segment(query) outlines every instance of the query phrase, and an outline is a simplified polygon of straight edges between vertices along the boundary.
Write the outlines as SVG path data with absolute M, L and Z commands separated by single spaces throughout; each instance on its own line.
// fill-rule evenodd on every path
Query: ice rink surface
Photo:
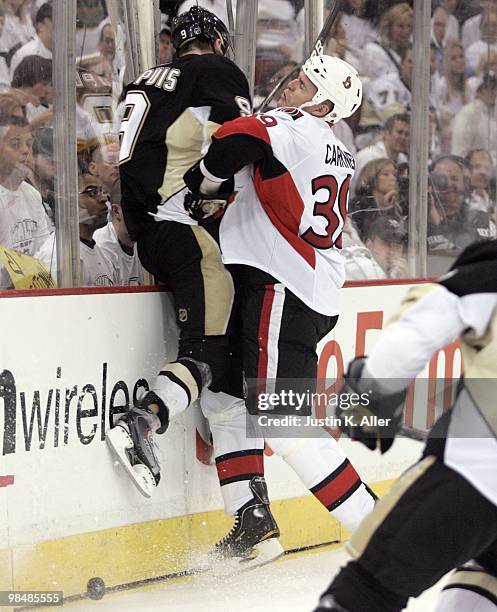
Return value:
M 127 591 L 107 593 L 101 601 L 84 600 L 65 604 L 63 609 L 96 612 L 149 612 L 160 611 L 175 612 L 249 612 L 311 612 L 317 604 L 319 594 L 325 589 L 340 566 L 349 559 L 342 546 L 329 546 L 308 551 L 290 554 L 269 565 L 231 577 L 215 578 L 207 575 L 171 580 Z M 407 612 L 432 612 L 440 586 L 436 586 L 409 604 Z

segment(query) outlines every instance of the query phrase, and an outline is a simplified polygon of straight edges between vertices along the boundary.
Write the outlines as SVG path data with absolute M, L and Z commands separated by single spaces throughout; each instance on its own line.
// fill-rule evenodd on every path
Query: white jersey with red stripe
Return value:
M 344 261 L 341 254 L 341 237 L 347 209 L 350 181 L 354 173 L 355 163 L 353 157 L 333 132 L 331 125 L 322 120 L 296 108 L 281 108 L 264 114 L 241 118 L 227 123 L 216 132 L 215 138 L 219 139 L 235 134 L 244 134 L 264 144 L 264 158 L 238 174 L 236 198 L 226 211 L 221 224 L 220 239 L 224 262 L 228 264 L 245 264 L 267 272 L 282 283 L 314 311 L 331 316 L 339 314 L 339 291 L 345 279 Z

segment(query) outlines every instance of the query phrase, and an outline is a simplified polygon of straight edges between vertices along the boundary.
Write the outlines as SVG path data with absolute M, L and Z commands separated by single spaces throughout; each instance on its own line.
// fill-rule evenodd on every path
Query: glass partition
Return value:
M 324 46 L 325 52 L 343 58 L 358 69 L 364 84 L 363 104 L 353 117 L 337 124 L 333 131 L 356 158 L 356 173 L 351 188 L 344 244 L 348 280 L 394 279 L 443 273 L 466 244 L 496 236 L 497 92 L 497 1 L 459 3 L 449 0 L 432 2 L 345 0 Z M 144 276 L 122 220 L 117 158 L 123 86 L 151 62 L 168 62 L 173 51 L 170 39 L 171 17 L 195 3 L 189 0 L 181 3 L 159 0 L 146 5 L 136 0 L 9 0 L 0 4 L 0 288 L 52 287 L 59 277 L 59 286 L 115 286 L 145 283 Z M 258 0 L 256 28 L 244 23 L 239 14 L 254 16 L 256 2 L 232 2 L 236 58 L 250 78 L 255 73 L 254 109 L 275 107 L 282 89 L 266 100 L 283 75 L 295 75 L 313 43 L 309 23 L 324 20 L 334 5 L 332 0 Z M 199 3 L 229 22 L 226 0 L 204 0 Z M 152 9 L 161 6 L 160 24 Z M 75 99 L 61 94 L 75 90 Z M 61 243 L 57 256 L 55 233 Z M 56 55 L 61 65 L 52 70 Z M 60 21 L 53 27 L 55 10 Z
M 122 111 L 122 96 L 126 73 L 127 40 L 126 3 L 101 0 L 78 0 L 76 24 L 76 95 L 78 186 L 80 273 L 81 286 L 123 286 L 144 284 L 144 276 L 137 256 L 136 247 L 127 233 L 120 204 L 121 195 L 119 180 L 119 134 Z
M 0 4 L 0 115 L 0 289 L 19 289 L 53 287 L 55 283 L 36 256 L 53 231 L 55 220 L 54 182 L 52 54 L 52 6 L 50 2 L 42 3 L 25 0 Z

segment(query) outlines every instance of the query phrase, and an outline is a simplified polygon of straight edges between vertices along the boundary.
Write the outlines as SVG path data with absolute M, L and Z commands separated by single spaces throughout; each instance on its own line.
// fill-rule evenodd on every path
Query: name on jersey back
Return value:
M 355 169 L 355 162 L 351 154 L 342 150 L 341 148 L 336 145 L 332 146 L 328 144 L 326 147 L 326 152 L 325 163 L 327 164 L 340 166 L 346 168 Z

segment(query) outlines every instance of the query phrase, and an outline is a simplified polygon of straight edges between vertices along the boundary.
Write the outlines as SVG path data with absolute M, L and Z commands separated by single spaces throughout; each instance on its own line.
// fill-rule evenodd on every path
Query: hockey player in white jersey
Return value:
M 339 312 L 340 289 L 345 279 L 343 258 L 340 253 L 342 232 L 347 209 L 349 186 L 355 167 L 353 157 L 333 133 L 333 124 L 353 113 L 361 103 L 362 87 L 356 71 L 340 59 L 328 56 L 315 56 L 306 61 L 299 76 L 289 84 L 283 95 L 285 107 L 264 114 L 240 118 L 226 123 L 214 134 L 213 141 L 204 158 L 184 176 L 191 193 L 184 202 L 194 219 L 202 221 L 223 205 L 217 195 L 224 183 L 238 173 L 235 199 L 226 209 L 220 228 L 220 242 L 223 258 L 235 281 L 235 319 L 233 348 L 241 344 L 240 365 L 248 388 L 247 405 L 251 413 L 257 413 L 257 402 L 272 392 L 295 392 L 311 394 L 316 390 L 317 364 L 316 345 L 336 324 Z M 252 528 L 250 510 L 255 502 L 251 482 L 263 473 L 263 440 L 292 467 L 317 499 L 347 527 L 353 529 L 374 506 L 374 496 L 364 484 L 336 441 L 320 428 L 278 436 L 274 429 L 247 431 L 247 418 L 244 401 L 205 389 L 201 398 L 201 406 L 210 423 L 218 473 L 227 512 L 236 515 L 233 529 L 216 545 L 219 552 L 230 555 L 239 551 Z
M 463 251 L 447 274 L 436 282 L 417 286 L 410 291 L 369 355 L 351 362 L 344 384 L 344 392 L 368 393 L 369 405 L 348 411 L 355 426 L 344 425 L 343 430 L 372 449 L 388 450 L 399 427 L 404 407 L 405 389 L 436 351 L 460 338 L 464 370 L 452 408 L 439 419 L 431 431 L 421 460 L 403 475 L 352 536 L 348 548 L 354 560 L 342 569 L 322 596 L 316 612 L 398 612 L 407 606 L 408 598 L 418 596 L 450 571 L 457 567 L 442 592 L 435 612 L 496 612 L 497 605 L 497 240 L 472 244 Z M 361 427 L 358 419 L 368 415 L 392 420 L 389 428 Z

